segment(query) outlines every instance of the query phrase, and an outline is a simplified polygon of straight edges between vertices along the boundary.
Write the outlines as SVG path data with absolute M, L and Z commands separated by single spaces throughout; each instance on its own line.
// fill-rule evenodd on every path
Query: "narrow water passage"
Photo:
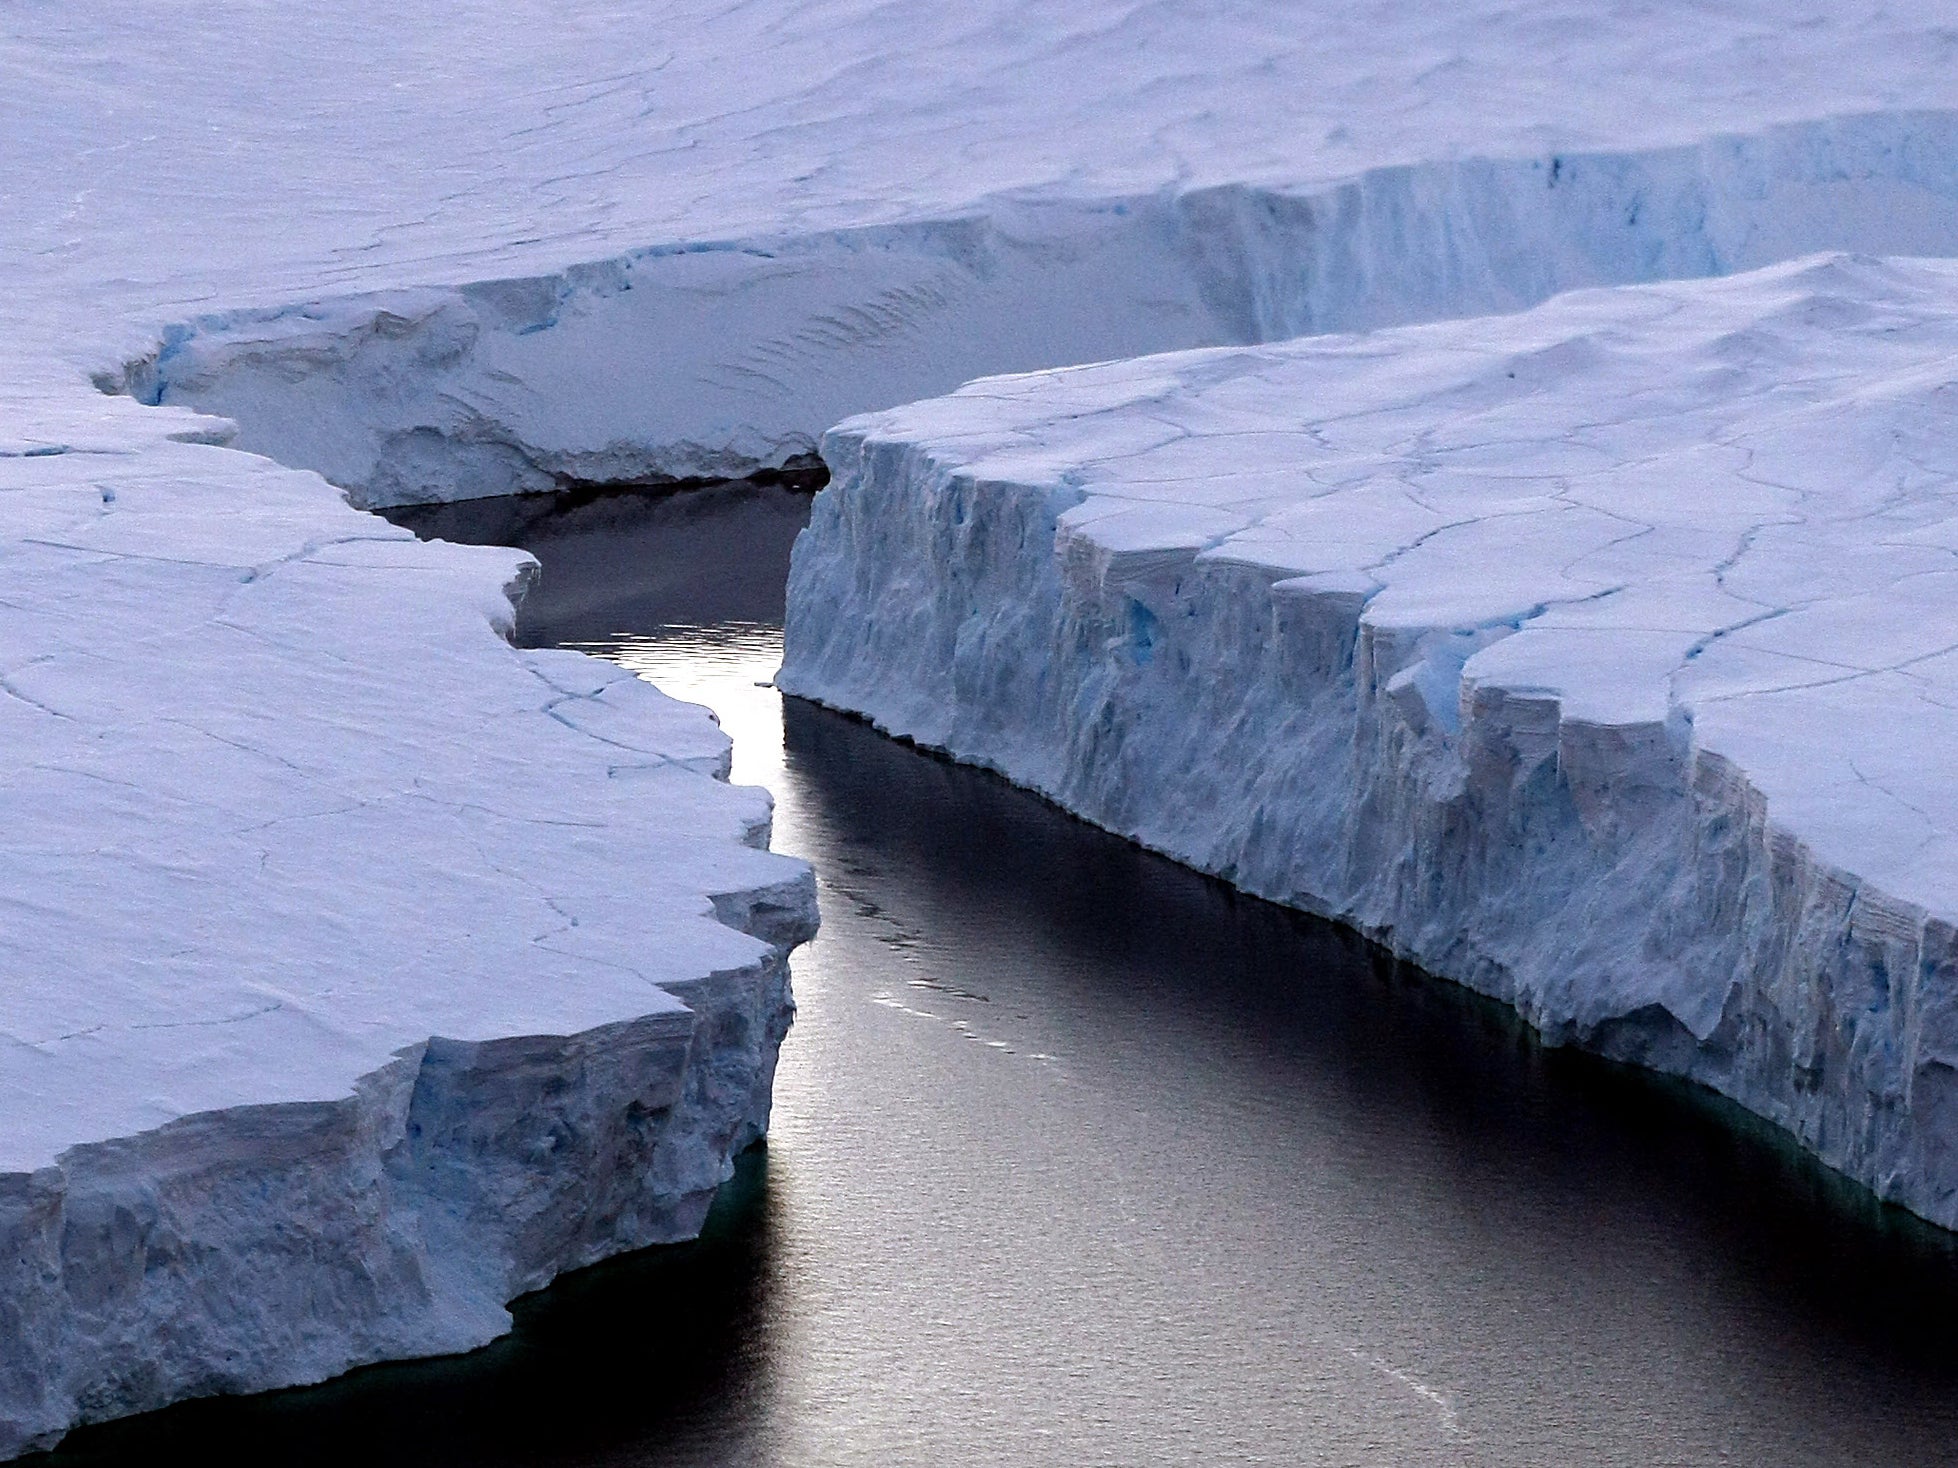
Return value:
M 751 1154 L 701 1242 L 589 1270 L 522 1304 L 514 1337 L 462 1361 L 374 1369 L 327 1388 L 255 1402 L 201 1404 L 77 1436 L 68 1460 L 121 1463 L 168 1449 L 277 1462 L 644 1464 L 1925 1464 L 1958 1461 L 1958 1256 L 1947 1237 L 1875 1205 L 1745 1118 L 1680 1087 L 1541 1048 L 1502 1010 L 1401 968 L 1336 929 L 1257 903 L 1089 828 L 984 774 L 950 765 L 773 692 L 786 555 L 808 499 L 783 487 L 731 486 L 685 494 L 457 506 L 416 516 L 417 529 L 528 545 L 546 570 L 519 623 L 524 641 L 585 646 L 715 709 L 736 741 L 735 777 L 777 791 L 776 846 L 817 864 L 825 928 L 793 962 L 800 1013 L 783 1055 L 767 1152 Z

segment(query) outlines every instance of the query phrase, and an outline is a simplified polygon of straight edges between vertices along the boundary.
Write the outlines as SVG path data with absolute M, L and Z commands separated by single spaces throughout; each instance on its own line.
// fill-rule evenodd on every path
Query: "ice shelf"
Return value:
M 808 872 L 763 852 L 767 800 L 716 780 L 726 746 L 704 716 L 576 657 L 516 653 L 500 637 L 515 557 L 416 543 L 341 502 L 419 501 L 610 479 L 744 472 L 809 453 L 828 424 L 993 372 L 1519 309 L 1570 288 L 1731 273 L 1814 251 L 1958 252 L 1958 3 L 1735 0 L 1600 13 L 1590 0 L 1476 0 L 1455 6 L 1079 3 L 670 5 L 649 16 L 583 0 L 462 0 L 444 7 L 83 1 L 12 6 L 0 31 L 0 615 L 0 882 L 8 976 L 0 1000 L 0 1454 L 183 1395 L 310 1381 L 356 1362 L 471 1346 L 501 1329 L 507 1296 L 606 1251 L 688 1232 L 735 1148 L 760 1127 L 787 1003 L 783 955 L 814 921 Z M 1835 1014 L 1833 992 L 1794 960 L 1841 912 L 1856 935 L 1931 903 L 1838 836 L 1907 802 L 1942 809 L 1887 762 L 1803 790 L 1837 814 L 1809 819 L 1773 772 L 1844 769 L 1811 718 L 1774 723 L 1778 764 L 1726 731 L 1697 669 L 1809 655 L 1730 633 L 1660 698 L 1650 678 L 1569 685 L 1643 740 L 1574 782 L 1587 821 L 1631 821 L 1618 769 L 1655 770 L 1651 809 L 1677 814 L 1674 762 L 1756 824 L 1733 828 L 1735 922 L 1719 941 L 1760 958 L 1787 1013 Z M 1787 1119 L 1896 1197 L 1944 1174 L 1891 1146 L 1928 1148 L 1935 1064 L 1909 1060 L 1910 1101 L 1862 1102 L 1892 1060 L 1811 1026 L 1761 1076 L 1806 1075 Z M 1506 641 L 1497 627 L 1380 655 L 1409 678 L 1374 703 L 1406 727 L 1408 812 L 1483 716 L 1450 703 L 1454 663 L 1490 671 L 1582 612 L 1551 607 Z M 984 715 L 1055 790 L 1066 764 L 1040 714 L 1045 603 L 1025 603 L 1017 635 L 982 614 L 948 666 L 994 670 L 1012 697 Z M 861 569 L 892 584 L 862 637 L 893 655 L 948 613 L 930 543 Z M 1582 1011 L 1595 1041 L 1711 1066 L 1727 1010 L 1678 997 L 1685 1030 Z M 1054 513 L 988 488 L 997 514 L 944 532 L 998 538 L 998 577 L 1029 576 Z M 1320 894 L 1450 973 L 1483 949 L 1419 936 L 1379 884 Z M 1325 625 L 1323 701 L 1372 582 L 1299 599 Z M 1104 635 L 1173 667 L 1177 634 L 1142 597 Z M 1396 336 L 1327 353 L 1385 353 L 1431 387 L 1460 359 Z M 835 496 L 894 495 L 888 538 L 924 532 L 893 463 Z M 1355 557 L 1412 545 L 1414 508 L 1354 520 Z M 799 673 L 873 678 L 835 643 L 816 653 L 808 603 L 798 611 Z M 1652 968 L 1612 971 L 1676 997 L 1708 991 L 1661 942 Z M 1658 621 L 1649 641 L 1612 633 L 1610 663 L 1670 657 L 1682 631 Z M 1791 910 L 1802 860 L 1867 880 Z M 1874 680 L 1735 700 L 1850 698 L 1879 731 Z M 1549 888 L 1506 917 L 1513 942 L 1571 946 L 1569 923 L 1527 936 Z M 1873 624 L 1935 629 L 1893 586 L 1870 604 Z M 1221 739 L 1224 727 L 1173 709 L 1146 740 Z M 1505 956 L 1470 975 L 1490 988 L 1548 970 Z M 1894 349 L 1850 328 L 1833 374 Z M 1297 477 L 1261 429 L 1232 454 Z M 1376 876 L 1407 833 L 1384 806 L 1377 829 Z M 1895 1014 L 1931 982 L 1887 967 Z M 1931 275 L 1851 265 L 1892 292 Z M 1724 600 L 1665 612 L 1724 629 Z M 1490 598 L 1545 574 L 1522 556 Z M 1494 341 L 1506 328 L 1477 323 L 1431 339 Z M 1746 518 L 1706 499 L 1704 536 Z M 1421 837 L 1446 855 L 1484 825 Z M 1727 576 L 1740 598 L 1763 529 Z M 1407 890 L 1457 876 L 1395 868 Z M 1598 918 L 1600 954 L 1630 920 Z
M 678 3 L 646 25 L 596 4 L 474 0 L 415 15 L 365 0 L 322 11 L 217 0 L 193 12 L 142 0 L 129 7 L 38 8 L 15 17 L 0 44 L 9 149 L 0 157 L 5 311 L 26 318 L 0 347 L 138 396 L 233 417 L 242 447 L 312 469 L 376 505 L 550 487 L 560 480 L 739 474 L 805 454 L 840 417 L 946 391 L 977 375 L 1518 308 L 1573 287 L 1733 272 L 1824 249 L 1915 255 L 1958 251 L 1958 3 L 1930 0 L 1902 11 L 1867 0 L 1715 0 L 1603 17 L 1593 0 L 1473 0 L 1441 12 L 1387 0 L 1345 5 L 1083 3 L 1062 14 L 1031 0 L 988 0 L 929 15 L 853 0 L 739 8 Z
M 1782 1126 L 1828 1163 L 1930 1219 L 1958 1226 L 1958 794 L 1950 779 L 1958 716 L 1958 264 L 1825 256 L 1723 281 L 1574 293 L 1525 314 L 980 381 L 946 397 L 850 421 L 824 440 L 834 478 L 795 554 L 782 685 L 1041 791 L 1075 812 L 1256 894 L 1351 922 L 1426 968 L 1511 1003 L 1549 1037 L 1708 1084 Z
M 0 456 L 0 728 L 7 752 L 0 891 L 6 914 L 0 1033 L 0 1452 L 49 1441 L 70 1425 L 195 1395 L 312 1382 L 366 1360 L 473 1348 L 507 1328 L 506 1300 L 609 1252 L 692 1236 L 737 1151 L 766 1127 L 775 1054 L 791 1015 L 785 955 L 814 929 L 814 887 L 804 864 L 767 853 L 769 798 L 725 783 L 728 742 L 704 712 L 580 655 L 513 650 L 505 588 L 530 568 L 521 554 L 427 544 L 345 504 L 319 478 L 196 443 L 125 449 L 98 437 L 54 453 Z

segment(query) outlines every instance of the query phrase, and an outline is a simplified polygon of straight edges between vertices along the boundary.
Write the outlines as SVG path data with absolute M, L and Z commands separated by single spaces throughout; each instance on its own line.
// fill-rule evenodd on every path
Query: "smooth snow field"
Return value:
M 320 1390 L 188 1407 L 75 1435 L 59 1468 L 172 1460 L 473 1465 L 1240 1464 L 1940 1465 L 1958 1457 L 1958 1260 L 1946 1235 L 1869 1200 L 1762 1127 L 1675 1084 L 1539 1045 L 1502 1008 L 1388 963 L 1336 929 L 1253 901 L 1076 821 L 993 777 L 934 759 L 756 684 L 774 669 L 786 548 L 807 500 L 733 488 L 696 497 L 530 504 L 415 521 L 446 533 L 521 538 L 546 566 L 523 622 L 526 640 L 600 642 L 623 664 L 717 708 L 735 740 L 735 777 L 777 790 L 776 841 L 821 873 L 824 929 L 794 957 L 799 1017 L 783 1052 L 771 1138 L 700 1244 L 599 1267 L 518 1304 L 516 1335 L 471 1358 L 367 1372 Z
M 1360 2 L 612 3 L 21 0 L 0 10 L 0 925 L 0 1456 L 175 1398 L 315 1381 L 358 1363 L 479 1345 L 506 1327 L 505 1302 L 571 1266 L 691 1232 L 767 1115 L 792 947 L 814 930 L 813 874 L 768 847 L 769 795 L 723 779 L 728 744 L 706 715 L 597 660 L 505 640 L 528 564 L 512 551 L 422 543 L 355 508 L 801 467 L 836 422 L 949 392 L 977 376 L 1223 348 L 1263 396 L 1223 411 L 1188 362 L 1021 384 L 1007 431 L 963 397 L 903 420 L 913 452 L 859 464 L 848 431 L 822 537 L 868 494 L 892 515 L 799 570 L 786 648 L 798 687 L 897 724 L 907 680 L 957 676 L 917 733 L 1257 891 L 1338 914 L 1571 1039 L 1710 1081 L 1890 1198 L 1955 1223 L 1942 770 L 1951 745 L 1932 671 L 1957 636 L 1938 588 L 1948 271 L 1915 257 L 1958 256 L 1958 0 Z M 1333 757 L 1366 585 L 1322 586 L 1324 683 L 1292 667 L 1309 749 L 1270 756 L 1254 658 L 1205 667 L 1206 705 L 1126 699 L 1195 648 L 1123 576 L 1206 543 L 1228 479 L 1271 528 L 1332 403 L 1372 426 L 1329 441 L 1337 515 L 1318 537 L 1339 574 L 1406 557 L 1381 607 L 1410 638 L 1376 640 L 1392 789 Z M 1182 519 L 1170 541 L 1069 522 L 1078 573 L 1111 596 L 1055 630 L 1042 550 L 1097 457 L 1061 421 L 1074 410 L 1149 455 Z M 921 467 L 972 425 L 1025 438 L 1018 517 L 973 525 Z M 1436 535 L 1356 485 L 1443 474 L 1484 533 Z M 1175 783 L 1196 752 L 1335 783 L 1273 801 Z M 1272 609 L 1251 573 L 1197 652 L 1240 650 Z M 1546 669 L 1522 655 L 1589 616 L 1601 640 Z M 1487 724 L 1461 690 L 1501 692 L 1512 742 L 1465 747 Z M 1781 663 L 1831 670 L 1765 723 Z M 1166 374 L 1178 447 L 1151 438 L 1150 374 Z M 1703 671 L 1661 694 L 1654 670 L 1705 637 Z M 1716 588 L 1626 613 L 1675 570 Z M 1286 830 L 1318 838 L 1281 877 L 1265 858 Z M 981 588 L 951 570 L 965 554 L 1010 574 Z M 1534 488 L 1499 485 L 1508 455 L 1527 457 Z M 1581 672 L 1598 708 L 1555 713 Z M 1740 635 L 1730 601 L 1780 614 Z M 1149 679 L 1110 672 L 1160 644 Z M 973 673 L 1001 702 L 973 715 Z M 1343 359 L 1353 384 L 1306 381 Z

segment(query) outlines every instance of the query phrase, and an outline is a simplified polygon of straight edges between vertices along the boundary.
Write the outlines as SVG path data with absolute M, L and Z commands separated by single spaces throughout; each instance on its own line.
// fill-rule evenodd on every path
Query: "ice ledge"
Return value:
M 1832 256 L 1716 282 L 1577 293 L 1522 315 L 998 379 L 839 427 L 824 443 L 834 476 L 795 555 L 782 686 L 999 771 L 1091 819 L 1258 894 L 1352 922 L 1423 966 L 1512 1003 L 1548 1036 L 1707 1083 L 1778 1123 L 1830 1164 L 1940 1224 L 1958 1222 L 1958 796 L 1946 776 L 1958 743 L 1958 398 L 1958 266 Z
M 957 212 L 856 228 L 656 245 L 542 274 L 210 314 L 169 328 L 145 356 L 97 377 L 104 389 L 228 416 L 243 426 L 238 445 L 323 474 L 369 505 L 548 490 L 567 480 L 642 481 L 739 476 L 811 453 L 822 430 L 846 416 L 941 392 L 985 374 L 1519 309 L 1575 287 L 1727 274 L 1825 248 L 1901 255 L 1958 253 L 1958 113 L 1925 109 L 1825 117 L 1680 146 L 1456 159 L 1375 167 L 1338 182 L 1250 182 L 1108 194 L 1060 192 L 979 199 Z
M 8 908 L 0 1038 L 0 1456 L 51 1442 L 69 1427 L 201 1394 L 310 1383 L 362 1362 L 472 1348 L 508 1328 L 505 1302 L 572 1266 L 695 1231 L 734 1154 L 766 1129 L 776 1052 L 791 1017 L 786 954 L 815 928 L 814 880 L 805 864 L 768 853 L 769 797 L 726 784 L 729 742 L 708 716 L 607 665 L 570 653 L 517 651 L 501 636 L 529 561 L 516 553 L 426 543 L 350 507 L 319 477 L 183 438 L 162 418 L 66 439 L 68 451 L 0 457 L 0 723 L 9 753 L 0 881 Z

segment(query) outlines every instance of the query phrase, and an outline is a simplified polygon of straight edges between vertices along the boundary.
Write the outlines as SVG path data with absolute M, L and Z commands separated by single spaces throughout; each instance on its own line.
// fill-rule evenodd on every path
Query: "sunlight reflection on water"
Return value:
M 771 683 L 781 661 L 783 634 L 779 625 L 731 622 L 707 625 L 675 623 L 650 632 L 621 633 L 613 638 L 567 642 L 563 645 L 606 658 L 647 679 L 674 698 L 710 707 L 734 742 L 732 779 L 738 783 L 774 786 L 782 769 L 781 699 Z

